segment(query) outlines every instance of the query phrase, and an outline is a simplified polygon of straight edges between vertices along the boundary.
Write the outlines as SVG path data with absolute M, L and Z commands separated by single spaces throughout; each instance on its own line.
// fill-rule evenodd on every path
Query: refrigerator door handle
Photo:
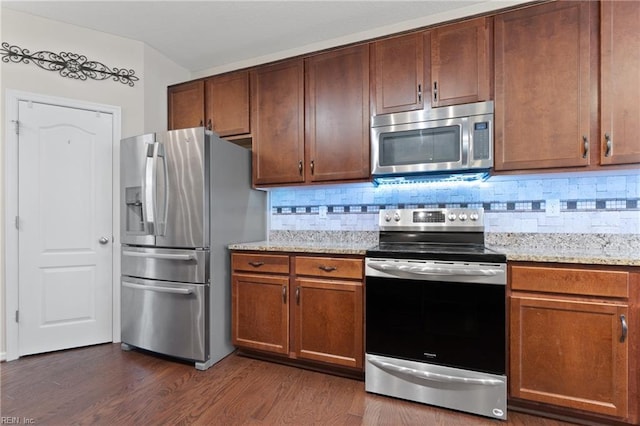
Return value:
M 147 144 L 147 151 L 145 159 L 145 163 L 142 186 L 143 190 L 142 203 L 143 215 L 146 229 L 149 234 L 154 235 L 156 234 L 156 194 L 156 159 L 157 141 L 152 144 Z
M 193 254 L 182 254 L 160 253 L 137 252 L 133 251 L 124 251 L 121 253 L 125 256 L 138 257 L 155 259 L 170 260 L 182 260 L 184 261 L 197 260 L 197 257 Z
M 162 161 L 162 170 L 163 174 L 162 185 L 162 192 L 163 199 L 161 203 L 163 209 L 161 214 L 156 219 L 157 228 L 156 235 L 165 235 L 168 210 L 169 191 L 168 178 L 168 170 L 164 146 L 163 144 L 158 142 L 155 154 L 156 170 L 157 168 L 157 162 Z M 156 211 L 157 213 L 157 206 Z
M 126 281 L 122 281 L 122 285 L 125 287 L 147 291 L 151 291 L 155 292 L 175 294 L 185 295 L 189 295 L 193 293 L 193 289 L 183 288 L 178 288 L 155 286 L 150 286 L 139 284 L 131 283 Z

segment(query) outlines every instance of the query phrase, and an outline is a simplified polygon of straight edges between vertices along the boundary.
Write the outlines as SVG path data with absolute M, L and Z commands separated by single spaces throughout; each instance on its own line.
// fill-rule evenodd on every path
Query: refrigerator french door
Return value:
M 193 361 L 198 369 L 205 369 L 234 350 L 230 338 L 230 297 L 226 243 L 263 239 L 266 219 L 265 195 L 250 188 L 250 151 L 220 139 L 215 134 L 201 127 L 133 137 L 121 140 L 121 229 L 122 247 L 121 316 L 123 349 L 138 348 Z

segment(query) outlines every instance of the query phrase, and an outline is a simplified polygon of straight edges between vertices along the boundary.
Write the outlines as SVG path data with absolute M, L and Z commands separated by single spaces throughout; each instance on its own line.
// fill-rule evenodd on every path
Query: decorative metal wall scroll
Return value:
M 28 50 L 3 42 L 0 50 L 0 54 L 3 62 L 23 63 L 27 64 L 32 62 L 37 66 L 45 70 L 54 71 L 58 71 L 61 76 L 85 81 L 88 78 L 95 80 L 105 80 L 110 78 L 133 87 L 135 81 L 139 80 L 134 70 L 130 69 L 111 68 L 97 61 L 89 61 L 86 56 L 80 54 L 68 52 L 61 52 L 57 54 L 49 51 L 40 51 L 32 53 Z

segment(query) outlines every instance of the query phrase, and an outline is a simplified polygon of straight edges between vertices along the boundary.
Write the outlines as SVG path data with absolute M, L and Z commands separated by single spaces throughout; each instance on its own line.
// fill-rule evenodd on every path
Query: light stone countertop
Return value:
M 606 234 L 533 234 L 489 233 L 485 235 L 486 245 L 498 252 L 505 253 L 509 261 L 545 262 L 626 266 L 640 266 L 640 236 L 633 234 L 616 235 Z M 362 231 L 358 232 L 304 231 L 276 231 L 271 233 L 268 240 L 256 242 L 232 244 L 227 247 L 231 250 L 252 251 L 355 255 L 364 256 L 367 249 L 377 246 L 377 232 Z

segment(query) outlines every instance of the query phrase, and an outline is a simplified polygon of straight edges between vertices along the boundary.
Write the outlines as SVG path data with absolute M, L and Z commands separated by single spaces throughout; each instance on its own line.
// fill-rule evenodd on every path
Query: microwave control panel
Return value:
M 485 121 L 483 122 L 478 122 L 474 123 L 473 132 L 473 159 L 475 160 L 490 159 L 490 146 L 491 142 L 489 122 Z

